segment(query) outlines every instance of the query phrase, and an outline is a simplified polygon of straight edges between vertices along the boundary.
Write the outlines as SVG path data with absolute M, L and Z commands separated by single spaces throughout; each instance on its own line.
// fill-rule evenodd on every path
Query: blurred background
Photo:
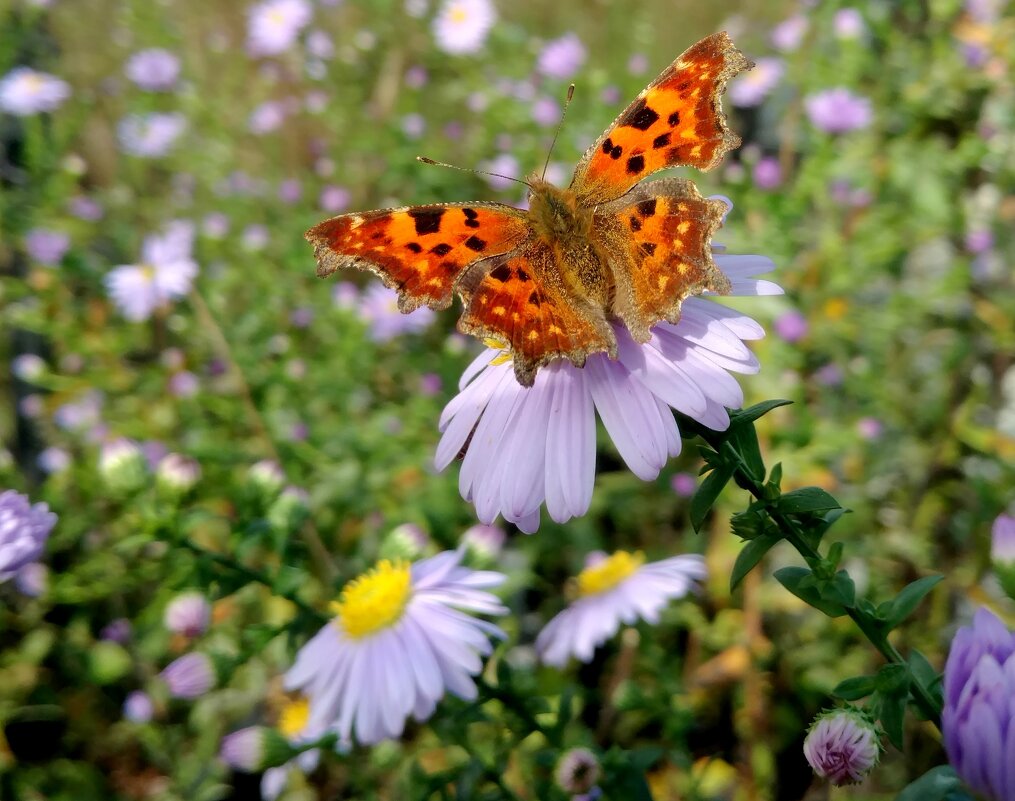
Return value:
M 1005 0 L 858 0 L 852 3 L 389 0 L 159 0 L 8 0 L 0 3 L 0 293 L 4 323 L 0 479 L 59 514 L 44 565 L 32 579 L 0 587 L 0 797 L 16 799 L 256 798 L 257 779 L 231 773 L 213 759 L 223 732 L 276 715 L 280 675 L 313 627 L 278 596 L 167 540 L 176 536 L 286 580 L 317 608 L 390 545 L 395 528 L 429 549 L 453 547 L 476 519 L 457 491 L 457 466 L 439 475 L 431 468 L 439 415 L 480 344 L 453 333 L 459 309 L 403 316 L 367 274 L 320 281 L 302 231 L 335 213 L 411 203 L 479 199 L 522 203 L 518 184 L 417 164 L 416 154 L 519 177 L 542 166 L 569 82 L 578 86 L 547 175 L 565 185 L 580 154 L 654 76 L 701 36 L 724 29 L 758 66 L 731 85 L 723 104 L 745 144 L 711 173 L 685 175 L 735 203 L 720 237 L 731 252 L 771 256 L 786 296 L 736 300 L 770 332 L 756 347 L 763 371 L 742 380 L 748 404 L 777 396 L 795 401 L 759 422 L 768 461 L 784 463 L 784 489 L 817 483 L 852 510 L 834 528 L 860 590 L 877 602 L 931 570 L 947 576 L 896 644 L 919 649 L 940 669 L 953 628 L 984 600 L 1015 622 L 989 574 L 989 525 L 1015 501 L 1015 302 L 1012 265 L 1015 218 L 1015 21 Z M 700 465 L 692 446 L 653 483 L 634 478 L 602 435 L 593 507 L 585 517 L 526 537 L 506 527 L 507 545 L 491 558 L 511 576 L 507 602 L 516 613 L 504 659 L 527 672 L 531 693 L 556 697 L 567 678 L 532 666 L 531 642 L 590 549 L 643 548 L 650 558 L 704 552 L 712 574 L 703 596 L 610 643 L 573 676 L 581 690 L 576 740 L 651 751 L 649 778 L 655 799 L 794 799 L 823 796 L 800 752 L 807 725 L 842 678 L 875 670 L 880 661 L 849 626 L 805 607 L 765 574 L 797 558 L 777 548 L 734 595 L 727 578 L 740 546 L 727 521 L 747 500 L 730 487 L 705 534 L 692 534 L 686 512 Z M 466 758 L 432 729 L 418 726 L 402 742 L 385 744 L 291 782 L 286 798 L 416 798 L 415 772 L 453 768 Z M 190 705 L 159 704 L 150 723 L 124 719 L 124 700 L 194 642 L 162 623 L 168 602 L 195 587 L 212 603 L 212 624 L 201 641 L 243 663 L 220 688 Z M 906 756 L 890 749 L 874 779 L 839 798 L 887 798 L 944 756 L 932 728 L 911 726 Z M 201 471 L 170 518 L 156 500 L 168 452 L 195 459 Z M 549 773 L 530 737 L 510 759 L 507 781 L 525 798 L 538 798 Z M 476 730 L 477 743 L 496 739 L 497 716 Z

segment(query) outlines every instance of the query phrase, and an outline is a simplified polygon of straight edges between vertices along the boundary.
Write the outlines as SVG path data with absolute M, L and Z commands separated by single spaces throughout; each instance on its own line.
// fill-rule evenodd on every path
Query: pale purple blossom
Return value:
M 433 23 L 433 31 L 438 47 L 446 53 L 458 55 L 475 53 L 481 49 L 491 28 L 496 20 L 496 10 L 491 0 L 444 0 Z
M 418 390 L 423 397 L 434 397 L 441 393 L 443 389 L 443 382 L 440 376 L 435 373 L 423 373 L 420 377 Z
M 404 116 L 401 121 L 401 128 L 404 134 L 410 139 L 418 139 L 426 132 L 426 121 L 424 117 L 417 113 L 411 113 Z
M 805 98 L 805 110 L 812 124 L 818 129 L 830 134 L 841 134 L 868 127 L 872 119 L 872 107 L 869 99 L 855 94 L 845 87 L 838 87 L 813 94 Z
M 120 120 L 117 126 L 117 135 L 121 146 L 126 154 L 148 158 L 157 158 L 167 155 L 187 127 L 186 119 L 180 112 L 153 112 L 146 114 L 131 114 Z
M 308 54 L 316 58 L 326 60 L 332 58 L 335 52 L 335 48 L 334 43 L 329 35 L 323 30 L 314 30 L 309 33 L 306 38 L 306 47 Z
M 66 233 L 49 229 L 39 228 L 34 228 L 25 233 L 25 250 L 31 259 L 45 266 L 58 266 L 70 247 L 70 237 Z
M 16 67 L 0 79 L 0 110 L 17 116 L 27 116 L 56 110 L 70 95 L 70 87 L 66 82 L 52 75 L 26 67 Z
M 557 124 L 560 119 L 561 109 L 560 104 L 555 100 L 551 98 L 543 96 L 536 99 L 532 106 L 532 118 L 540 127 L 551 127 Z
M 561 789 L 570 794 L 588 793 L 592 790 L 599 778 L 601 771 L 597 758 L 589 749 L 581 747 L 568 750 L 561 758 L 555 771 L 556 783 Z
M 68 207 L 71 214 L 79 219 L 94 223 L 103 217 L 103 209 L 99 202 L 90 197 L 83 195 L 79 195 L 72 198 L 68 201 Z
M 414 65 L 407 70 L 404 77 L 404 81 L 406 86 L 413 89 L 419 89 L 426 85 L 428 78 L 428 74 L 426 69 L 419 65 Z
M 322 189 L 318 199 L 319 208 L 328 213 L 339 213 L 347 208 L 350 202 L 351 198 L 350 192 L 343 187 L 332 185 L 328 185 Z
M 586 60 L 586 49 L 576 33 L 568 33 L 561 37 L 547 42 L 540 53 L 537 63 L 537 70 L 545 76 L 561 80 L 567 80 L 577 73 Z
M 248 14 L 247 41 L 247 52 L 254 57 L 279 55 L 289 49 L 296 41 L 301 31 L 310 23 L 313 13 L 313 6 L 306 0 L 265 0 L 249 9 Z
M 872 417 L 866 416 L 859 419 L 856 425 L 858 434 L 865 440 L 876 440 L 881 436 L 884 427 L 879 419 Z
M 276 131 L 282 126 L 286 117 L 286 109 L 285 104 L 277 100 L 271 100 L 263 102 L 255 108 L 248 119 L 248 128 L 254 135 L 262 135 Z
M 14 576 L 13 583 L 17 590 L 23 595 L 33 598 L 39 597 L 45 593 L 49 586 L 49 570 L 47 566 L 38 562 L 32 562 L 19 569 Z
M 184 699 L 194 699 L 206 693 L 214 686 L 216 679 L 214 667 L 209 657 L 201 652 L 192 652 L 180 657 L 171 663 L 159 674 L 161 679 L 165 682 L 171 696 Z
M 782 171 L 780 163 L 778 159 L 773 157 L 765 156 L 758 160 L 754 165 L 752 169 L 752 179 L 755 186 L 762 191 L 771 191 L 782 185 Z
M 502 550 L 506 540 L 506 532 L 499 526 L 493 525 L 477 524 L 466 530 L 462 536 L 461 543 L 468 549 L 486 559 L 496 558 Z
M 847 7 L 837 11 L 833 19 L 833 28 L 836 36 L 840 39 L 858 39 L 866 33 L 866 24 L 860 11 L 855 8 Z
M 814 721 L 805 740 L 803 748 L 805 757 L 816 774 L 836 786 L 861 782 L 878 763 L 880 752 L 880 736 L 877 726 L 869 720 L 863 712 L 852 708 L 841 708 L 822 713 Z
M 736 78 L 730 85 L 728 93 L 731 104 L 740 107 L 753 107 L 759 105 L 779 83 L 785 71 L 785 65 L 782 59 L 770 57 L 757 58 L 754 68 Z
M 49 446 L 40 453 L 37 459 L 37 463 L 40 469 L 47 474 L 54 474 L 62 472 L 70 467 L 72 460 L 70 453 L 65 449 L 55 446 Z
M 266 225 L 260 224 L 252 224 L 245 227 L 241 233 L 240 240 L 242 247 L 249 252 L 256 252 L 264 249 L 270 243 L 270 232 Z
M 376 342 L 387 342 L 403 334 L 421 332 L 430 326 L 436 318 L 435 312 L 427 307 L 421 307 L 408 314 L 401 313 L 398 307 L 398 293 L 378 283 L 371 283 L 363 293 L 360 301 L 359 312 L 362 319 L 369 325 L 371 338 Z
M 697 488 L 697 480 L 695 476 L 687 472 L 677 472 L 671 479 L 671 488 L 678 497 L 687 498 L 693 496 Z
M 646 344 L 637 344 L 623 326 L 613 325 L 618 342 L 618 360 L 611 360 L 604 354 L 591 354 L 582 369 L 562 360 L 540 368 L 532 388 L 521 387 L 510 363 L 490 364 L 502 352 L 491 348 L 475 359 L 462 376 L 459 394 L 446 406 L 440 420 L 441 438 L 435 458 L 436 467 L 443 470 L 465 449 L 458 482 L 462 497 L 474 503 L 480 522 L 492 523 L 499 513 L 527 533 L 537 530 L 544 501 L 551 518 L 560 524 L 589 510 L 594 482 L 596 455 L 595 419 L 597 410 L 622 459 L 640 479 L 654 480 L 669 458 L 680 454 L 681 440 L 671 407 L 718 431 L 730 425 L 726 407 L 741 407 L 744 393 L 727 371 L 751 374 L 759 371 L 759 362 L 743 342 L 764 337 L 764 330 L 754 320 L 703 296 L 685 299 L 679 324 L 659 323 Z M 733 296 L 781 294 L 782 290 L 773 283 L 751 277 L 773 269 L 772 261 L 760 256 L 718 255 L 715 262 L 731 280 Z
M 128 78 L 141 88 L 150 91 L 170 91 L 175 88 L 180 72 L 181 67 L 179 58 L 173 53 L 163 48 L 152 48 L 137 52 L 129 58 L 125 66 L 125 72 Z
M 204 217 L 201 229 L 203 234 L 212 239 L 221 239 L 226 236 L 229 230 L 230 222 L 228 216 L 221 212 L 211 212 Z
M 16 377 L 26 382 L 31 383 L 35 382 L 46 374 L 47 370 L 46 361 L 36 354 L 30 353 L 24 353 L 15 357 L 11 363 L 11 373 Z
M 193 638 L 198 636 L 206 631 L 210 623 L 211 617 L 211 606 L 203 594 L 197 591 L 189 591 L 176 596 L 167 606 L 164 613 L 164 624 L 169 631 Z
M 134 691 L 129 693 L 124 702 L 123 709 L 123 715 L 126 720 L 136 723 L 147 723 L 151 721 L 154 715 L 154 704 L 150 696 L 146 693 L 142 691 Z
M 413 564 L 385 561 L 345 587 L 336 608 L 336 617 L 319 631 L 298 653 L 294 664 L 285 677 L 285 689 L 298 690 L 310 699 L 309 728 L 332 728 L 344 739 L 354 738 L 364 746 L 401 735 L 409 715 L 421 722 L 429 717 L 446 691 L 470 702 L 478 693 L 472 678 L 482 670 L 483 658 L 492 653 L 491 637 L 502 638 L 506 635 L 495 625 L 472 616 L 476 614 L 503 615 L 508 611 L 488 589 L 500 585 L 507 577 L 497 572 L 471 570 L 461 566 L 462 551 L 446 551 Z
M 156 309 L 166 307 L 174 300 L 188 294 L 199 267 L 191 256 L 194 228 L 190 222 L 178 220 L 170 223 L 161 234 L 148 236 L 144 241 L 139 262 L 135 264 L 118 266 L 108 273 L 105 280 L 108 292 L 123 315 L 130 321 L 142 321 L 149 318 Z
M 972 626 L 961 627 L 953 639 L 944 671 L 944 707 L 941 721 L 945 747 L 950 763 L 969 788 L 980 797 L 992 801 L 1015 801 L 1015 634 L 1007 628 L 997 616 L 982 606 L 974 615 Z
M 116 618 L 104 626 L 99 634 L 100 639 L 123 644 L 129 640 L 132 629 L 130 621 L 125 618 Z
M 493 159 L 481 163 L 480 168 L 488 172 L 498 174 L 489 176 L 480 176 L 494 189 L 501 190 L 511 187 L 513 183 L 512 178 L 517 178 L 520 170 L 518 159 L 510 153 L 501 153 Z
M 991 544 L 991 558 L 995 565 L 1002 564 L 1015 566 L 1015 516 L 1000 514 L 992 525 Z
M 969 231 L 965 237 L 965 248 L 970 254 L 979 255 L 989 251 L 993 248 L 994 242 L 993 233 L 988 229 L 980 228 Z
M 291 178 L 282 181 L 279 186 L 278 191 L 278 197 L 284 203 L 289 204 L 293 204 L 298 202 L 302 196 L 302 185 L 298 179 Z
M 806 337 L 809 331 L 809 325 L 805 316 L 798 311 L 794 310 L 783 313 L 773 322 L 773 329 L 780 338 L 789 343 L 795 343 Z
M 200 380 L 192 371 L 186 370 L 181 370 L 172 374 L 169 380 L 168 385 L 169 390 L 172 395 L 179 398 L 188 398 L 196 396 L 200 390 Z
M 26 496 L 13 490 L 7 490 L 0 494 L 0 583 L 12 578 L 23 568 L 41 557 L 50 534 L 57 521 L 57 516 L 50 511 L 46 503 L 31 504 Z
M 638 52 L 631 55 L 627 63 L 627 70 L 632 75 L 640 75 L 645 73 L 649 66 L 649 60 L 645 54 Z
M 770 40 L 774 47 L 783 52 L 791 52 L 798 49 L 808 29 L 809 25 L 807 18 L 801 14 L 797 14 L 788 18 L 774 27 L 770 35 Z

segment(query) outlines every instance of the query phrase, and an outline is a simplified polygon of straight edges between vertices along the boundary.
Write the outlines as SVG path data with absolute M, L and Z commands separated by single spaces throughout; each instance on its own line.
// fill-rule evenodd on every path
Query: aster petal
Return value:
M 286 765 L 270 768 L 265 771 L 262 777 L 260 788 L 261 796 L 264 801 L 274 801 L 281 793 L 284 788 L 288 778 L 289 768 L 287 762 Z
M 683 369 L 677 361 L 664 358 L 662 354 L 651 342 L 646 346 L 639 345 L 628 337 L 618 336 L 618 352 L 620 361 L 633 377 L 650 392 L 663 400 L 669 405 L 681 412 L 693 417 L 704 412 L 706 408 L 706 398 L 699 388 Z
M 521 394 L 510 424 L 512 437 L 505 437 L 505 451 L 500 458 L 506 469 L 499 483 L 500 507 L 507 519 L 523 517 L 538 509 L 544 500 L 546 443 L 553 393 L 552 387 L 548 386 L 548 371 L 539 371 L 536 376 L 534 384 L 528 391 Z
M 591 502 L 596 461 L 595 416 L 592 398 L 585 385 L 584 373 L 569 364 L 563 364 L 559 367 L 547 369 L 553 390 L 553 396 L 546 442 L 545 494 L 548 513 L 555 522 L 562 523 L 587 511 Z
M 441 419 L 441 430 L 443 434 L 437 448 L 434 461 L 437 469 L 442 470 L 450 464 L 462 450 L 488 405 L 494 393 L 500 385 L 513 378 L 509 370 L 499 370 L 495 368 L 489 368 L 449 403 Z

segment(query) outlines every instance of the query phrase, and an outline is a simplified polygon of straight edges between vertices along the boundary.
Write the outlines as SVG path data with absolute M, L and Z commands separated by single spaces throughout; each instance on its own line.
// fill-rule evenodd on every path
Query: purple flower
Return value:
M 264 249 L 270 243 L 270 233 L 268 228 L 262 224 L 252 224 L 245 227 L 241 233 L 240 240 L 242 247 L 246 250 L 252 252 L 256 252 Z
M 475 700 L 478 691 L 471 678 L 481 671 L 484 657 L 493 652 L 489 637 L 505 637 L 499 627 L 471 616 L 478 614 L 502 615 L 508 611 L 488 589 L 499 585 L 507 578 L 500 573 L 470 570 L 461 566 L 462 551 L 447 551 L 413 564 L 382 560 L 375 568 L 346 585 L 333 608 L 336 616 L 300 650 L 285 678 L 286 689 L 298 690 L 310 699 L 309 728 L 333 727 L 344 740 L 354 735 L 364 745 L 401 736 L 406 719 L 427 720 L 446 691 L 466 700 Z
M 206 631 L 209 625 L 211 617 L 211 607 L 204 595 L 196 591 L 179 594 L 167 605 L 164 615 L 164 624 L 169 631 L 182 634 L 193 639 Z
M 671 488 L 678 497 L 687 498 L 692 497 L 697 488 L 697 480 L 695 476 L 686 472 L 675 473 L 671 480 Z
M 289 742 L 276 730 L 261 726 L 252 726 L 231 733 L 223 737 L 220 747 L 219 757 L 229 767 L 246 772 L 257 772 L 285 761 L 286 757 L 292 753 Z
M 1001 12 L 1007 1 L 1008 0 L 965 0 L 965 11 L 971 18 L 977 22 L 987 24 L 996 22 L 999 18 Z
M 122 148 L 127 154 L 147 158 L 159 158 L 167 154 L 187 127 L 186 118 L 179 112 L 164 113 L 153 112 L 146 114 L 132 114 L 120 120 L 117 127 L 117 136 Z
M 278 189 L 278 197 L 283 203 L 290 204 L 298 203 L 302 195 L 302 186 L 299 180 L 291 178 L 281 182 Z
M 19 570 L 36 561 L 42 556 L 48 538 L 58 518 L 45 503 L 30 504 L 28 497 L 12 490 L 0 492 L 0 582 L 6 581 L 16 575 Z
M 633 53 L 630 57 L 627 64 L 627 69 L 630 74 L 635 75 L 641 75 L 648 69 L 649 63 L 647 56 L 643 53 Z
M 570 794 L 586 793 L 592 790 L 598 780 L 601 770 L 596 756 L 587 748 L 573 748 L 566 752 L 561 758 L 555 771 L 555 777 L 557 785 L 566 792 Z
M 561 80 L 566 80 L 570 78 L 581 68 L 586 58 L 586 49 L 576 34 L 568 33 L 561 37 L 550 41 L 545 46 L 538 57 L 537 70 L 545 76 Z
M 143 242 L 140 263 L 118 266 L 108 273 L 105 280 L 107 290 L 123 315 L 130 321 L 141 321 L 149 318 L 155 309 L 168 306 L 171 301 L 188 293 L 199 268 L 191 256 L 194 230 L 191 223 L 179 220 L 170 223 L 162 234 L 148 236 Z
M 70 95 L 70 87 L 66 82 L 49 74 L 37 71 L 27 67 L 16 67 L 0 79 L 0 110 L 17 116 L 28 116 L 57 109 Z
M 496 11 L 490 0 L 444 0 L 433 24 L 433 31 L 438 48 L 449 54 L 472 54 L 481 49 L 491 28 L 496 20 Z
M 805 16 L 798 14 L 785 20 L 774 27 L 770 35 L 770 40 L 774 47 L 783 52 L 792 52 L 798 49 L 809 26 L 808 20 Z
M 214 685 L 216 680 L 214 666 L 207 655 L 197 652 L 191 652 L 173 661 L 159 674 L 166 684 L 171 696 L 184 699 L 194 699 L 208 692 Z
M 228 232 L 230 223 L 229 219 L 224 213 L 218 212 L 212 212 L 205 216 L 202 222 L 202 233 L 206 236 L 213 239 L 222 239 Z
M 499 526 L 479 524 L 468 528 L 462 536 L 461 543 L 471 552 L 485 560 L 493 560 L 499 555 L 505 543 L 506 535 L 503 529 Z
M 262 135 L 273 132 L 279 129 L 285 121 L 286 113 L 285 103 L 275 100 L 269 100 L 257 106 L 251 114 L 248 121 L 248 128 L 254 135 Z
M 994 240 L 992 232 L 988 229 L 976 229 L 968 232 L 965 238 L 965 247 L 967 251 L 972 254 L 977 255 L 987 252 L 993 248 Z
M 296 41 L 300 33 L 310 22 L 313 14 L 313 6 L 306 0 L 267 0 L 248 9 L 247 52 L 254 57 L 277 55 L 289 49 Z
M 435 373 L 425 373 L 420 376 L 419 388 L 418 391 L 425 397 L 433 397 L 441 393 L 443 389 L 443 382 L 439 375 Z
M 808 334 L 809 328 L 807 320 L 800 312 L 793 310 L 780 315 L 775 321 L 773 325 L 773 329 L 778 336 L 785 341 L 791 343 L 795 343 L 802 339 Z
M 49 570 L 45 565 L 37 562 L 32 562 L 19 569 L 14 577 L 14 584 L 18 591 L 24 595 L 33 598 L 38 597 L 45 593 L 49 585 Z
M 850 707 L 826 711 L 818 716 L 812 724 L 803 746 L 805 757 L 816 774 L 836 786 L 862 781 L 878 763 L 880 754 L 880 733 L 877 726 L 861 710 Z
M 150 91 L 171 91 L 176 85 L 180 71 L 180 60 L 176 55 L 166 49 L 158 48 L 152 48 L 137 52 L 129 58 L 124 69 L 128 78 L 141 88 Z
M 323 188 L 318 199 L 318 203 L 321 209 L 328 213 L 339 213 L 348 207 L 351 197 L 348 190 L 338 186 L 330 185 Z
M 335 50 L 334 44 L 330 36 L 324 30 L 314 30 L 309 33 L 306 38 L 306 48 L 308 53 L 315 58 L 327 60 L 333 57 Z
M 277 724 L 277 732 L 283 739 L 281 743 L 267 738 L 262 743 L 263 754 L 262 764 L 278 765 L 279 761 L 277 754 L 281 747 L 300 746 L 319 738 L 324 731 L 322 727 L 313 728 L 309 727 L 310 709 L 309 700 L 300 695 L 297 699 L 287 702 L 280 712 Z M 307 774 L 317 767 L 320 753 L 319 749 L 310 749 L 277 767 L 271 767 L 264 771 L 261 784 L 261 797 L 267 801 L 274 801 L 284 788 L 292 771 L 297 770 Z M 239 742 L 235 746 L 239 750 Z
M 430 308 L 421 307 L 408 314 L 400 313 L 398 306 L 398 296 L 396 292 L 378 283 L 372 283 L 367 287 L 362 296 L 359 308 L 360 317 L 369 325 L 371 338 L 376 342 L 387 342 L 404 333 L 418 333 L 429 327 L 437 316 Z
M 30 258 L 39 263 L 46 266 L 58 266 L 70 246 L 70 237 L 65 233 L 48 229 L 34 228 L 27 232 L 25 239 L 25 248 Z
M 883 425 L 878 419 L 871 417 L 862 417 L 857 422 L 857 432 L 864 440 L 874 440 L 881 436 L 883 429 Z
M 409 68 L 406 72 L 404 77 L 404 81 L 407 87 L 415 89 L 419 89 L 426 85 L 428 78 L 428 74 L 425 68 L 418 65 Z
M 1006 564 L 1015 566 L 1015 516 L 1001 514 L 996 519 L 992 527 L 991 538 L 991 559 L 996 564 Z
M 763 191 L 771 191 L 782 185 L 782 172 L 779 160 L 773 157 L 766 156 L 758 160 L 755 164 L 752 171 L 752 179 L 756 187 Z
M 514 186 L 512 178 L 517 178 L 520 168 L 516 157 L 508 153 L 501 153 L 493 159 L 481 163 L 481 169 L 498 175 L 481 177 L 494 189 L 501 190 Z
M 195 396 L 200 391 L 200 383 L 198 377 L 192 372 L 188 370 L 182 370 L 174 373 L 170 378 L 168 384 L 169 391 L 174 397 L 187 398 Z
M 100 632 L 99 636 L 101 640 L 105 640 L 122 644 L 126 643 L 130 637 L 132 629 L 130 622 L 125 618 L 118 618 L 109 622 Z
M 753 107 L 759 105 L 779 83 L 785 71 L 785 65 L 782 59 L 769 57 L 758 58 L 753 69 L 735 79 L 729 87 L 729 97 L 732 104 L 739 107 Z
M 725 407 L 740 407 L 744 394 L 727 370 L 749 374 L 759 371 L 759 362 L 742 341 L 762 338 L 765 332 L 754 320 L 702 296 L 685 299 L 679 324 L 658 323 L 648 343 L 637 344 L 625 328 L 615 325 L 619 357 L 615 362 L 603 354 L 591 355 L 582 369 L 562 360 L 541 368 L 531 389 L 518 385 L 511 363 L 495 362 L 502 353 L 494 348 L 481 354 L 462 375 L 459 394 L 446 406 L 440 420 L 441 438 L 435 458 L 436 467 L 443 470 L 465 449 L 459 481 L 462 497 L 474 503 L 480 522 L 492 523 L 499 513 L 527 533 L 538 529 L 541 505 L 545 500 L 550 517 L 560 523 L 586 512 L 591 501 L 596 461 L 595 411 L 599 414 L 620 455 L 638 477 L 653 481 L 670 457 L 680 454 L 681 440 L 670 406 L 717 431 L 730 425 Z M 781 294 L 778 285 L 749 277 L 773 269 L 771 261 L 761 256 L 716 256 L 716 262 L 731 280 L 733 295 Z
M 852 93 L 846 88 L 840 87 L 824 91 L 808 96 L 805 100 L 806 112 L 812 124 L 818 129 L 830 134 L 840 134 L 868 127 L 873 119 L 870 99 Z
M 72 197 L 68 202 L 68 207 L 71 214 L 76 217 L 85 221 L 94 222 L 100 220 L 103 215 L 103 210 L 101 205 L 94 199 L 83 195 Z
M 146 693 L 142 691 L 133 691 L 126 697 L 123 707 L 123 715 L 125 719 L 135 723 L 145 723 L 150 722 L 154 714 L 154 705 L 150 696 Z
M 417 113 L 412 113 L 404 116 L 401 121 L 401 127 L 404 134 L 410 139 L 418 139 L 425 133 L 426 127 L 426 122 L 424 117 Z
M 944 672 L 944 707 L 942 715 L 942 730 L 949 761 L 966 784 L 977 794 L 992 801 L 1012 801 L 1015 797 L 1015 635 L 990 611 L 984 607 L 976 611 L 972 626 L 960 628 L 953 639 Z
M 532 106 L 532 116 L 534 121 L 539 125 L 543 127 L 551 127 L 557 124 L 560 120 L 561 108 L 558 102 L 551 98 L 543 96 L 537 99 Z
M 646 564 L 642 552 L 618 551 L 608 556 L 601 552 L 590 554 L 585 567 L 572 582 L 576 597 L 567 608 L 550 620 L 537 637 L 536 648 L 543 663 L 562 668 L 572 656 L 583 662 L 591 661 L 596 648 L 616 633 L 622 623 L 632 626 L 639 618 L 656 625 L 662 610 L 670 601 L 687 595 L 707 575 L 703 559 L 696 555 L 678 556 Z
M 857 39 L 864 35 L 866 31 L 866 25 L 862 14 L 858 9 L 847 7 L 837 11 L 834 17 L 833 26 L 836 37 L 840 39 Z

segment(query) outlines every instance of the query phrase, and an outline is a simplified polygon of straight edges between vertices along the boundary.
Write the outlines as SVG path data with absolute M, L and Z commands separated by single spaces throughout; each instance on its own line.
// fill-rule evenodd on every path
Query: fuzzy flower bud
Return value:
M 171 696 L 184 699 L 195 699 L 206 693 L 214 686 L 216 679 L 214 667 L 211 660 L 207 655 L 197 652 L 191 652 L 171 662 L 160 674 L 168 689 Z
M 490 563 L 497 558 L 503 547 L 506 536 L 504 530 L 498 526 L 492 525 L 477 524 L 466 530 L 462 537 L 462 542 L 473 557 L 483 564 Z
M 573 748 L 565 753 L 560 759 L 555 772 L 556 781 L 559 787 L 570 794 L 591 793 L 600 775 L 600 767 L 596 757 L 588 748 Z
M 261 493 L 266 496 L 273 496 L 281 490 L 285 481 L 285 476 L 279 464 L 275 461 L 266 459 L 256 463 L 249 468 L 247 476 L 250 483 Z
M 880 732 L 877 725 L 862 710 L 852 707 L 846 707 L 826 711 L 816 717 L 810 728 L 803 747 L 805 757 L 816 774 L 836 786 L 862 781 L 878 763 L 880 755 Z
M 22 568 L 31 563 L 37 561 L 42 554 L 49 535 L 57 520 L 57 516 L 49 511 L 48 505 L 44 503 L 31 504 L 26 496 L 10 489 L 0 494 L 0 583 L 8 580 Z
M 276 730 L 261 726 L 254 726 L 241 729 L 225 736 L 221 743 L 219 755 L 221 760 L 231 768 L 245 772 L 257 772 L 283 763 L 289 759 L 292 754 L 292 749 L 287 740 Z
M 1015 516 L 1002 514 L 995 521 L 992 528 L 991 557 L 994 570 L 1004 590 L 1011 598 L 1015 599 Z
M 104 444 L 101 450 L 98 464 L 99 472 L 109 488 L 117 493 L 127 493 L 137 489 L 145 482 L 146 462 L 143 452 L 137 445 L 129 440 L 121 438 Z
M 154 705 L 150 696 L 146 693 L 142 691 L 133 691 L 126 697 L 123 707 L 123 715 L 125 719 L 135 723 L 146 723 L 152 720 L 154 712 Z
M 182 593 L 176 597 L 167 605 L 164 615 L 164 624 L 169 631 L 182 634 L 192 638 L 200 635 L 207 629 L 210 621 L 211 611 L 211 606 L 201 593 L 195 591 Z
M 414 560 L 421 557 L 430 543 L 428 535 L 416 524 L 406 523 L 393 528 L 385 537 L 380 548 L 380 557 L 392 560 L 402 559 L 409 560 Z
M 293 531 L 303 523 L 309 508 L 309 495 L 304 489 L 293 486 L 287 486 L 279 495 L 269 508 L 267 512 L 267 519 L 274 528 L 281 531 Z
M 156 480 L 158 487 L 168 496 L 183 496 L 193 488 L 200 479 L 201 475 L 201 469 L 199 464 L 191 458 L 174 453 L 170 453 L 161 459 L 156 470 Z

